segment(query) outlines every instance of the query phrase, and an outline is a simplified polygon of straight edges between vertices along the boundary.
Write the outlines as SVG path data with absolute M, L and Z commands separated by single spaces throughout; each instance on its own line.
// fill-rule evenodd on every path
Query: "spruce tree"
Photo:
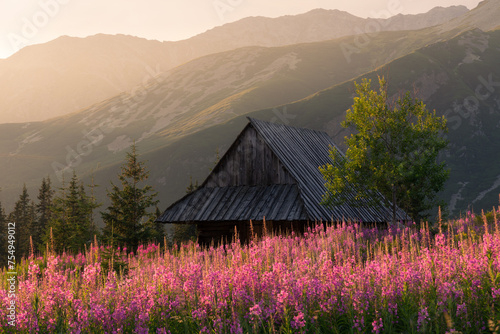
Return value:
M 144 235 L 141 241 L 144 243 L 151 243 L 149 242 L 159 243 L 163 245 L 165 234 L 164 225 L 161 223 L 155 223 L 156 219 L 161 215 L 160 209 L 156 206 L 154 215 L 151 215 L 149 220 L 146 222 Z
M 13 211 L 9 215 L 8 222 L 15 223 L 16 237 L 16 259 L 29 256 L 30 252 L 30 238 L 33 234 L 34 227 L 36 223 L 36 214 L 35 205 L 29 196 L 26 185 L 23 185 L 22 193 L 16 203 Z
M 50 177 L 46 177 L 48 178 L 43 178 L 41 186 L 39 190 L 38 199 L 38 203 L 36 206 L 37 219 L 37 223 L 34 227 L 33 234 L 33 240 L 35 248 L 41 251 L 44 248 L 43 237 L 46 232 L 47 227 L 52 216 L 52 206 L 53 198 L 55 191 L 52 189 Z
M 173 228 L 172 241 L 175 243 L 179 243 L 188 241 L 194 238 L 196 238 L 197 234 L 197 226 L 193 224 L 173 224 Z M 199 188 L 198 181 L 194 183 L 193 182 L 192 176 L 190 176 L 190 183 L 186 189 L 186 194 L 192 193 Z M 217 158 L 219 155 L 217 149 Z
M 138 160 L 138 155 L 135 143 L 131 147 L 131 152 L 127 152 L 125 164 L 121 168 L 121 174 L 118 175 L 121 185 L 117 186 L 111 182 L 112 190 L 107 192 L 111 202 L 105 212 L 100 212 L 105 225 L 103 232 L 104 241 L 109 243 L 113 239 L 119 246 L 127 246 L 129 251 L 135 251 L 141 242 L 147 242 L 148 237 L 152 234 L 150 221 L 155 218 L 154 213 L 148 212 L 148 209 L 155 206 L 158 202 L 155 198 L 157 194 L 153 192 L 153 188 L 149 185 L 143 185 L 143 182 L 147 180 L 149 176 L 149 172 L 145 169 L 145 163 Z
M 74 253 L 81 251 L 92 242 L 94 234 L 92 223 L 93 210 L 98 207 L 94 200 L 87 195 L 83 183 L 79 182 L 77 175 L 73 171 L 73 175 L 67 187 L 62 186 L 60 195 L 54 198 L 52 206 L 52 212 L 48 228 L 45 235 L 45 241 L 51 244 L 56 252 L 68 251 Z M 50 230 L 52 230 L 52 240 L 50 240 Z

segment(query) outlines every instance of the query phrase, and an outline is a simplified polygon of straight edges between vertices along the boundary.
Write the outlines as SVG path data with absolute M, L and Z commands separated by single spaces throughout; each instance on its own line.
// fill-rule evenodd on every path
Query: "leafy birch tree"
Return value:
M 364 79 L 361 84 L 356 84 L 356 95 L 351 109 L 347 110 L 346 119 L 341 126 L 353 129 L 353 134 L 346 138 L 347 150 L 344 156 L 332 148 L 330 154 L 333 163 L 319 168 L 325 178 L 328 191 L 324 197 L 324 204 L 333 205 L 346 202 L 348 194 L 354 195 L 356 200 L 367 199 L 372 200 L 374 194 L 378 191 L 383 194 L 385 203 L 391 206 L 394 222 L 396 218 L 396 211 L 398 206 L 406 211 L 410 217 L 417 221 L 426 217 L 426 212 L 436 205 L 437 193 L 442 190 L 449 174 L 444 162 L 438 162 L 438 155 L 449 144 L 442 134 L 448 131 L 445 117 L 437 117 L 435 111 L 429 112 L 423 102 L 407 93 L 395 101 L 394 106 L 389 105 L 386 80 L 379 77 L 380 92 L 372 90 L 370 80 Z M 350 184 L 356 185 L 354 191 Z

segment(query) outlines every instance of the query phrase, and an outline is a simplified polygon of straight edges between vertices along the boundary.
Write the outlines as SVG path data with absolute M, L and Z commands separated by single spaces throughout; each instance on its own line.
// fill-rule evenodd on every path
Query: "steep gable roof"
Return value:
M 280 220 L 339 221 L 343 219 L 349 219 L 367 222 L 382 222 L 391 221 L 392 211 L 385 206 L 371 207 L 358 202 L 356 206 L 348 203 L 339 206 L 327 207 L 321 204 L 323 196 L 326 192 L 325 181 L 319 170 L 320 166 L 332 163 L 329 155 L 330 147 L 337 147 L 332 139 L 324 132 L 261 121 L 248 117 L 250 122 L 238 137 L 239 139 L 250 129 L 255 129 L 259 137 L 278 159 L 280 164 L 287 174 L 291 175 L 293 184 L 259 185 L 245 185 L 216 187 L 207 185 L 207 180 L 213 180 L 215 175 L 227 161 L 229 152 L 237 149 L 238 138 L 234 143 L 199 189 L 193 193 L 187 195 L 172 205 L 158 218 L 158 222 L 170 223 L 183 222 L 260 220 L 265 216 L 267 220 Z M 407 219 L 404 211 L 398 209 L 397 214 L 400 220 Z
M 334 147 L 340 152 L 333 140 L 327 133 L 309 129 L 293 127 L 280 124 L 266 122 L 249 118 L 251 123 L 279 158 L 287 170 L 296 179 L 308 215 L 311 220 L 330 220 L 355 219 L 367 222 L 373 222 L 390 221 L 392 216 L 391 210 L 383 205 L 375 208 L 359 203 L 355 206 L 347 203 L 339 206 L 327 207 L 321 204 L 324 195 L 327 191 L 324 178 L 318 167 L 333 163 L 329 155 L 330 147 Z M 398 209 L 398 219 L 402 220 L 406 219 L 405 214 L 402 210 Z
M 268 186 L 234 186 L 210 188 L 205 186 L 186 196 L 165 211 L 163 215 L 159 217 L 157 221 L 174 223 L 179 222 L 224 221 L 235 221 L 262 220 L 264 216 L 270 221 L 299 221 L 308 220 L 304 205 L 300 204 L 300 195 L 297 185 L 272 185 Z

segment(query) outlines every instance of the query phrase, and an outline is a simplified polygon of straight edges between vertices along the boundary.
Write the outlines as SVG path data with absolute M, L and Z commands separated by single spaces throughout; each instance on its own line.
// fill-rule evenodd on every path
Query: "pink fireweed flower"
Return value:
M 295 316 L 291 322 L 292 327 L 295 329 L 300 329 L 306 326 L 306 322 L 304 318 L 304 314 L 301 312 L 299 312 L 297 316 Z
M 373 331 L 373 333 L 379 334 L 377 333 L 380 333 L 382 329 L 383 331 L 383 322 L 382 318 L 377 318 L 379 319 L 375 319 L 372 323 Z
M 427 307 L 422 307 L 424 308 L 421 308 L 418 314 L 417 325 L 417 331 L 420 331 L 425 324 L 426 324 L 428 320 L 430 320 L 428 312 Z
M 494 304 L 500 300 L 500 288 L 488 284 L 491 271 L 494 277 L 500 270 L 500 236 L 493 233 L 485 236 L 480 227 L 475 230 L 477 237 L 451 240 L 446 233 L 435 238 L 426 230 L 416 230 L 407 226 L 398 233 L 395 226 L 391 231 L 364 228 L 358 225 L 340 224 L 336 227 L 309 228 L 307 239 L 298 235 L 267 237 L 244 246 L 236 242 L 219 247 L 201 248 L 192 244 L 182 246 L 174 250 L 145 245 L 134 255 L 117 254 L 126 265 L 123 272 L 115 272 L 101 262 L 97 246 L 87 253 L 75 255 L 63 254 L 24 262 L 22 273 L 18 277 L 18 330 L 24 332 L 49 332 L 61 323 L 71 333 L 149 331 L 163 333 L 176 326 L 193 325 L 197 332 L 211 332 L 240 333 L 244 330 L 260 332 L 282 331 L 286 325 L 294 332 L 304 332 L 310 326 L 319 328 L 333 318 L 348 317 L 357 332 L 384 332 L 391 321 L 397 324 L 405 296 L 420 303 L 413 306 L 418 312 L 418 321 L 414 324 L 421 333 L 451 305 L 456 305 L 456 330 L 469 333 L 471 326 L 481 328 L 487 316 L 482 310 L 471 309 L 486 294 L 491 294 Z M 5 284 L 0 286 L 0 328 L 6 327 L 8 298 Z M 372 313 L 385 305 L 386 319 Z M 438 293 L 430 298 L 429 289 Z M 472 226 L 466 226 L 463 231 L 471 231 Z M 319 331 L 328 332 L 323 326 Z M 455 224 L 457 230 L 462 226 Z
M 261 317 L 262 315 L 262 310 L 259 304 L 255 304 L 254 306 L 249 309 L 252 320 L 254 320 Z
M 277 302 L 280 304 L 285 305 L 289 296 L 288 292 L 284 291 L 286 290 L 281 290 L 277 296 Z
M 458 317 L 462 317 L 460 316 L 465 315 L 467 314 L 467 307 L 465 303 L 463 303 L 458 305 L 457 306 L 456 316 Z
M 500 288 L 496 289 L 492 287 L 492 298 L 495 299 L 500 298 Z

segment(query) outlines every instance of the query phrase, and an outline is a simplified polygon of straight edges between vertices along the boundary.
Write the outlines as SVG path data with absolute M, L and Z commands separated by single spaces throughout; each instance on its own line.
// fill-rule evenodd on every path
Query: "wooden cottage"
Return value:
M 205 243 L 225 237 L 231 239 L 236 228 L 241 239 L 245 240 L 250 237 L 250 220 L 252 220 L 254 232 L 258 233 L 262 231 L 264 216 L 266 223 L 266 228 L 283 231 L 292 229 L 301 230 L 309 223 L 331 221 L 353 220 L 374 223 L 391 221 L 392 211 L 385 207 L 363 207 L 346 204 L 330 208 L 320 204 L 326 191 L 325 181 L 318 167 L 332 162 L 329 155 L 329 146 L 336 147 L 332 139 L 323 132 L 271 123 L 249 118 L 249 123 L 244 129 L 201 186 L 194 192 L 185 196 L 170 206 L 156 221 L 162 223 L 197 224 L 200 242 Z M 398 219 L 405 220 L 405 214 L 402 210 L 398 210 Z

